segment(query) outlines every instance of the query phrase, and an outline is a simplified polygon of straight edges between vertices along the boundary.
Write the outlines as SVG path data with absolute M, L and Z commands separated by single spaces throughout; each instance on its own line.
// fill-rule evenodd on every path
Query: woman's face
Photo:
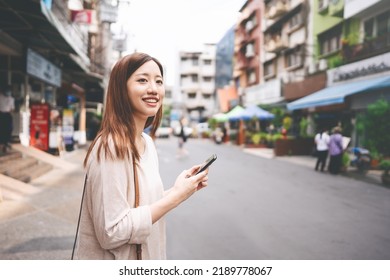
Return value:
M 129 95 L 131 104 L 134 111 L 134 117 L 145 121 L 149 117 L 155 116 L 162 104 L 165 93 L 165 90 L 160 70 L 157 64 L 153 61 L 148 61 L 140 67 L 131 75 L 127 81 L 127 91 Z

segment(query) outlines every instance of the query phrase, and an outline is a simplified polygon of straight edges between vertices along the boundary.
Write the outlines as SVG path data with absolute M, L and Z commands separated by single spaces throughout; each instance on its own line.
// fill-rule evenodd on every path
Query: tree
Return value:
M 364 114 L 358 116 L 357 121 L 357 130 L 360 135 L 364 136 L 363 145 L 372 151 L 380 153 L 382 156 L 386 157 L 390 156 L 390 112 L 390 102 L 382 98 L 367 106 L 367 112 Z

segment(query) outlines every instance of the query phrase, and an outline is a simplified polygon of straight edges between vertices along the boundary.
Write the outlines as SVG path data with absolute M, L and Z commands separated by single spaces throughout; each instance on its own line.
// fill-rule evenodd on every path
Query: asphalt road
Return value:
M 214 144 L 207 140 L 198 140 L 190 139 L 185 145 L 190 154 L 186 157 L 177 158 L 177 138 L 157 139 L 156 143 L 161 163 L 160 168 L 163 181 L 166 187 L 172 185 L 180 171 L 205 160 L 214 152 L 219 156 L 217 160 L 209 169 L 209 187 L 198 192 L 173 211 L 167 215 L 168 259 L 263 259 L 286 260 L 292 259 L 307 260 L 347 259 L 356 260 L 365 260 L 390 259 L 390 189 L 339 175 L 335 176 L 325 173 L 315 172 L 312 167 L 295 164 L 278 159 L 268 159 L 244 153 L 239 147 Z
M 177 138 L 156 140 L 162 178 L 166 188 L 172 185 L 180 171 L 205 160 L 214 152 L 218 155 L 217 161 L 210 167 L 208 187 L 198 192 L 192 197 L 167 215 L 168 259 L 179 260 L 203 259 L 208 260 L 228 259 L 235 260 L 255 259 L 282 260 L 287 259 L 310 260 L 343 259 L 364 260 L 390 259 L 390 189 L 343 176 L 335 176 L 314 171 L 311 165 L 295 164 L 286 158 L 268 159 L 245 153 L 237 146 L 217 145 L 208 140 L 189 139 L 186 145 L 190 155 L 177 159 Z M 77 150 L 64 157 L 69 162 L 75 164 L 76 168 L 66 172 L 57 169 L 35 180 L 29 194 L 20 194 L 17 199 L 0 202 L 0 260 L 20 259 L 25 260 L 68 260 L 71 255 L 79 209 L 84 175 L 81 165 L 86 151 Z

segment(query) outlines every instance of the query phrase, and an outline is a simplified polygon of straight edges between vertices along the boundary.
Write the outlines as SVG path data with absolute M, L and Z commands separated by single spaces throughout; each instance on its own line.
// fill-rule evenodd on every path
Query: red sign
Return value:
M 92 22 L 92 14 L 93 10 L 71 10 L 71 20 L 72 22 L 81 23 L 91 24 Z
M 31 104 L 30 131 L 30 145 L 41 150 L 48 151 L 49 137 L 49 104 Z

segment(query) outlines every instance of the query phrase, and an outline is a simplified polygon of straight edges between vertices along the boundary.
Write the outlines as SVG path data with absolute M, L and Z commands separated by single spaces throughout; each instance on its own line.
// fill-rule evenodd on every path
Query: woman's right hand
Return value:
M 180 173 L 176 180 L 174 185 L 172 189 L 172 193 L 177 200 L 178 205 L 179 204 L 189 198 L 193 194 L 197 191 L 207 186 L 208 182 L 208 169 L 196 175 L 195 174 L 199 169 L 201 165 L 196 165 L 191 168 Z
M 163 198 L 154 203 L 150 206 L 152 218 L 152 223 L 154 223 L 171 210 L 187 199 L 198 190 L 199 190 L 207 186 L 208 182 L 208 169 L 196 175 L 195 174 L 199 169 L 201 165 L 196 165 L 191 168 L 180 173 L 175 182 L 174 186 L 167 191 L 166 192 Z

